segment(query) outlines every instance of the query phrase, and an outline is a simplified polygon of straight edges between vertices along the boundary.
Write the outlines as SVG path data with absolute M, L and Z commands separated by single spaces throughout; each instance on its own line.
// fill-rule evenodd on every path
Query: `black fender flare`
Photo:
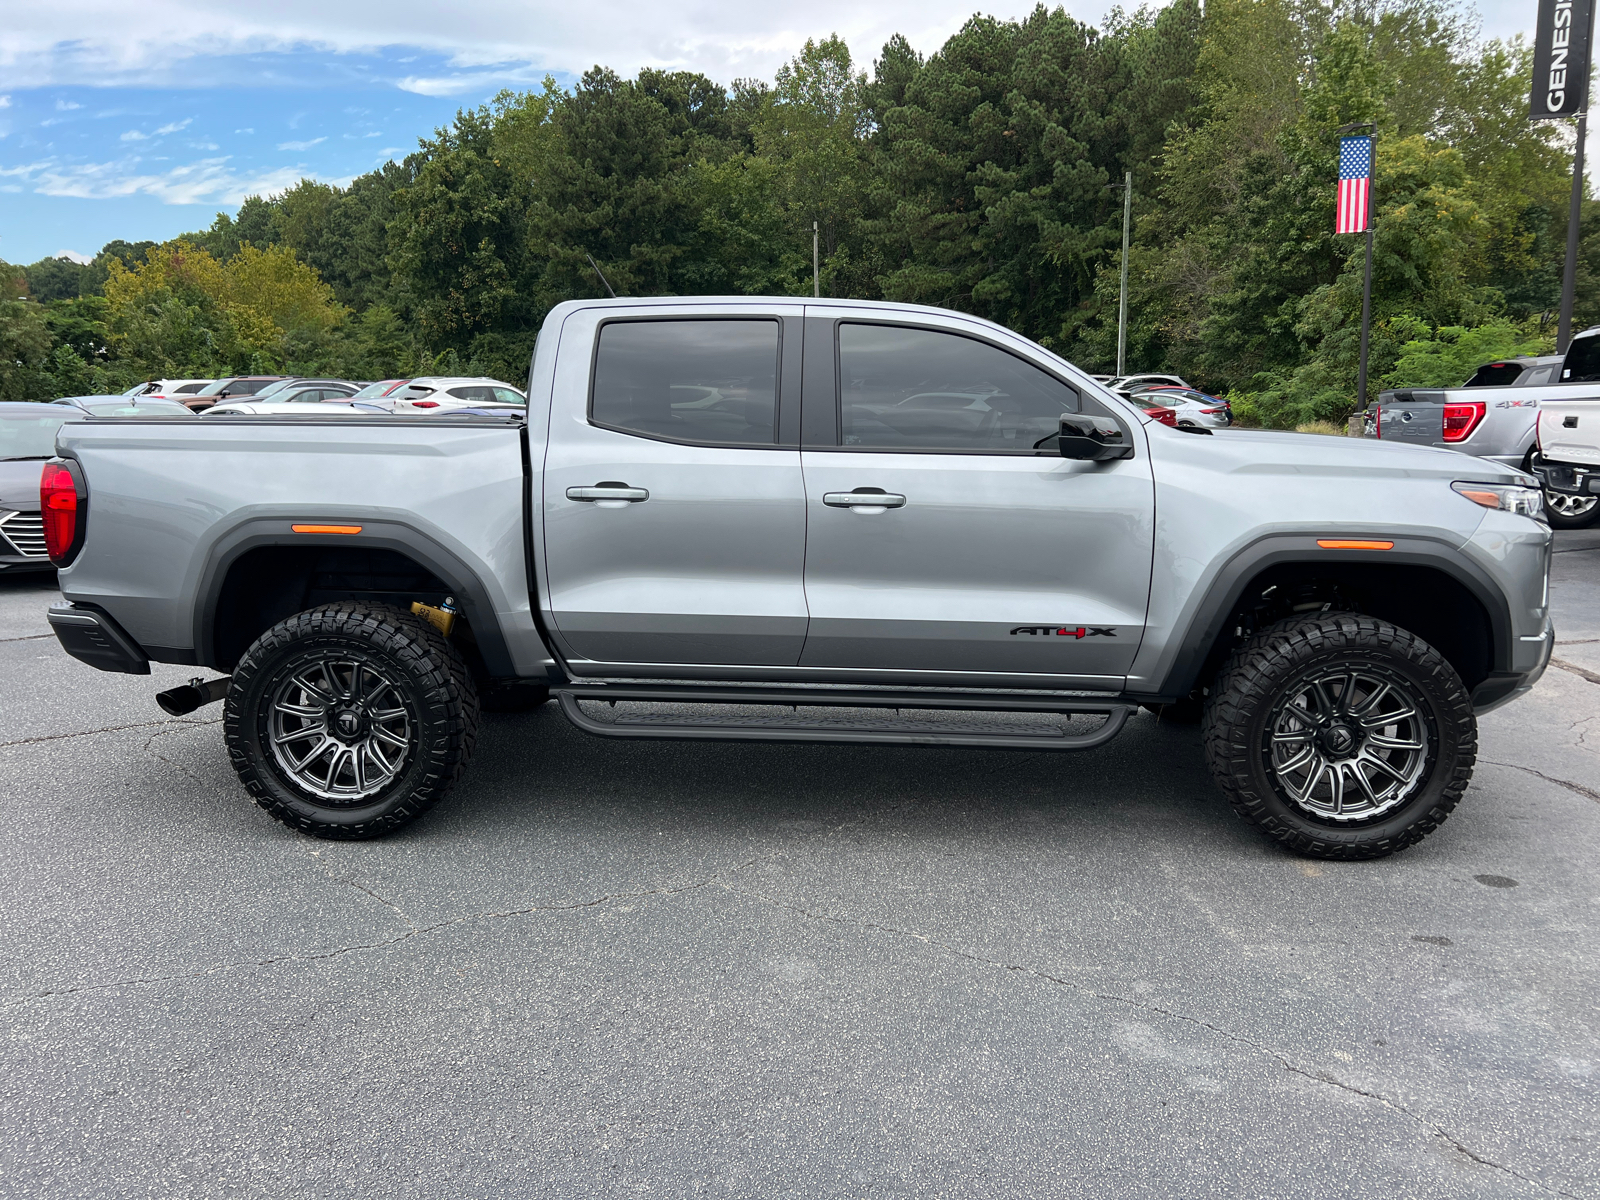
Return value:
M 470 627 L 491 676 L 515 677 L 514 663 L 488 594 L 477 574 L 462 559 L 431 536 L 408 525 L 390 519 L 359 517 L 360 534 L 293 533 L 290 516 L 256 516 L 248 517 L 210 545 L 197 582 L 193 635 L 199 663 L 218 670 L 214 632 L 222 583 L 234 563 L 247 552 L 263 546 L 330 547 L 345 549 L 389 549 L 406 555 L 448 585 Z
M 1511 670 L 1514 633 L 1508 600 L 1486 572 L 1447 540 L 1418 535 L 1381 535 L 1381 540 L 1394 542 L 1391 550 L 1329 550 L 1318 546 L 1316 536 L 1308 534 L 1268 534 L 1236 551 L 1213 577 L 1202 600 L 1184 628 L 1173 637 L 1180 647 L 1154 694 L 1163 697 L 1187 697 L 1197 684 L 1206 660 L 1252 579 L 1270 567 L 1298 563 L 1333 567 L 1347 563 L 1434 568 L 1459 583 L 1482 605 L 1490 621 L 1492 668 L 1497 673 Z

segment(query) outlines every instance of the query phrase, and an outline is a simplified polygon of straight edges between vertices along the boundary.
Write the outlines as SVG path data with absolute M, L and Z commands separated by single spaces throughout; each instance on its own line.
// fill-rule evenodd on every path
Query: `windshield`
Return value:
M 31 459 L 44 459 L 54 456 L 56 435 L 60 425 L 72 414 L 58 410 L 54 412 L 42 411 L 39 415 L 6 413 L 0 415 L 0 460 Z
M 230 383 L 235 382 L 230 378 L 226 379 L 219 379 L 206 386 L 196 394 L 202 396 L 210 396 L 218 394 L 226 388 Z
M 383 380 L 368 385 L 354 394 L 354 399 L 380 398 L 385 395 L 392 389 L 405 381 L 401 380 Z
M 267 385 L 255 394 L 259 400 L 279 392 L 293 384 L 300 382 L 297 378 L 287 378 Z

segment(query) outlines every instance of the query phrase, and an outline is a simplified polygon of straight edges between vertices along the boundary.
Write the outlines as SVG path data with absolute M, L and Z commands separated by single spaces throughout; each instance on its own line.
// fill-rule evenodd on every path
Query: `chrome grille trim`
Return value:
M 0 547 L 26 558 L 48 558 L 41 515 L 37 513 L 8 512 L 0 516 Z

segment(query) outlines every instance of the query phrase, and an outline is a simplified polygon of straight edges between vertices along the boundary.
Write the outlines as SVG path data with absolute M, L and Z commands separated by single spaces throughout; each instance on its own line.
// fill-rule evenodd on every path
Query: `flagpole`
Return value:
M 1372 282 L 1372 262 L 1374 246 L 1374 229 L 1370 214 L 1371 205 L 1369 201 L 1369 215 L 1366 233 L 1365 269 L 1358 374 L 1358 409 L 1365 409 L 1368 403 L 1367 390 Z
M 1339 128 L 1336 132 L 1337 136 L 1347 135 L 1358 129 L 1370 130 L 1371 151 L 1366 208 L 1365 230 L 1366 236 L 1362 311 L 1357 384 L 1357 411 L 1364 410 L 1368 403 L 1367 389 L 1370 334 L 1372 267 L 1374 253 L 1376 158 L 1376 125 L 1372 122 L 1353 122 Z

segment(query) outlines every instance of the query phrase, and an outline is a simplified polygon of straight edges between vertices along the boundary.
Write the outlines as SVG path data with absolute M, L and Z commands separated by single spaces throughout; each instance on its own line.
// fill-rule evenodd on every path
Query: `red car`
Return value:
M 1159 405 L 1150 405 L 1142 403 L 1140 405 L 1145 413 L 1160 422 L 1169 426 L 1176 427 L 1177 421 L 1177 414 L 1175 409 Z

